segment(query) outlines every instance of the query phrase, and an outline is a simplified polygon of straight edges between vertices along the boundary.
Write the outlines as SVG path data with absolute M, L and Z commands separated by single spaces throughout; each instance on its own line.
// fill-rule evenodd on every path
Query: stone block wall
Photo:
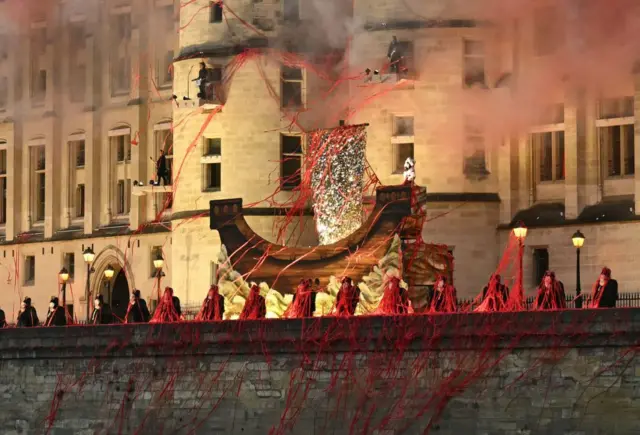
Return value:
M 0 431 L 4 434 L 158 434 L 162 433 L 193 434 L 283 434 L 287 433 L 362 434 L 439 433 L 448 434 L 633 434 L 640 430 L 639 405 L 640 366 L 636 353 L 640 323 L 640 310 L 582 311 L 551 313 L 517 313 L 387 318 L 321 319 L 302 321 L 223 322 L 216 324 L 133 325 L 108 327 L 17 330 L 0 330 Z

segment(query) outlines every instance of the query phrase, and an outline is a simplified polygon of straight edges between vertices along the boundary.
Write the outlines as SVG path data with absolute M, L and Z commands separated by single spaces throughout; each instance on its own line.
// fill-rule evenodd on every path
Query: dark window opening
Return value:
M 218 1 L 220 2 L 212 2 L 210 5 L 210 17 L 209 22 L 212 23 L 218 23 L 222 22 L 223 18 L 223 6 L 222 1 Z
M 222 164 L 218 163 L 205 164 L 205 190 L 212 191 L 219 191 L 221 188 L 221 165 Z
M 205 143 L 204 156 L 221 156 L 221 138 L 205 138 Z
M 544 248 L 536 248 L 533 252 L 533 284 L 537 286 L 542 280 L 547 270 L 549 270 L 549 256 L 548 249 Z

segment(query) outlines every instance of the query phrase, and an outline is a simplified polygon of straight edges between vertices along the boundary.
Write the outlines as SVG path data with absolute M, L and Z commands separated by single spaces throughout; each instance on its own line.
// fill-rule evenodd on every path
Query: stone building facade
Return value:
M 0 259 L 7 283 L 0 295 L 0 306 L 15 311 L 21 297 L 30 296 L 41 311 L 56 290 L 56 274 L 63 266 L 74 269 L 72 299 L 77 313 L 84 313 L 86 269 L 81 252 L 90 245 L 97 255 L 90 287 L 94 293 L 104 288 L 103 270 L 112 265 L 120 278 L 111 284 L 119 299 L 136 287 L 148 298 L 156 297 L 153 260 L 160 250 L 165 261 L 163 285 L 172 285 L 183 301 L 199 301 L 215 277 L 215 261 L 220 249 L 218 234 L 208 228 L 209 200 L 239 197 L 263 212 L 247 218 L 256 231 L 269 240 L 306 245 L 317 243 L 311 216 L 307 216 L 277 241 L 271 209 L 291 204 L 290 185 L 280 189 L 281 177 L 291 171 L 282 161 L 301 161 L 302 130 L 337 126 L 340 118 L 351 124 L 368 123 L 367 159 L 383 184 L 402 182 L 400 166 L 409 154 L 417 160 L 417 183 L 428 188 L 428 219 L 423 239 L 449 246 L 456 260 L 455 283 L 461 296 L 474 296 L 494 270 L 512 223 L 522 220 L 530 228 L 524 265 L 527 288 L 533 288 L 542 268 L 554 268 L 569 289 L 575 285 L 575 253 L 569 237 L 579 228 L 586 236 L 582 259 L 589 283 L 604 262 L 613 269 L 623 291 L 635 291 L 640 280 L 632 265 L 638 182 L 635 177 L 635 117 L 638 82 L 630 69 L 612 86 L 584 86 L 576 90 L 550 85 L 538 92 L 521 120 L 500 125 L 513 109 L 520 89 L 533 88 L 527 73 L 554 56 L 553 41 L 541 41 L 535 17 L 487 26 L 457 2 L 430 2 L 423 11 L 411 11 L 390 0 L 359 0 L 342 15 L 321 10 L 316 2 L 228 0 L 226 6 L 201 0 L 183 4 L 169 0 L 104 0 L 99 2 L 65 1 L 49 7 L 18 8 L 18 0 L 1 2 L 0 15 L 13 21 L 0 41 L 0 185 L 4 192 L 0 216 L 3 244 Z M 294 65 L 282 52 L 293 51 L 303 56 L 336 51 L 333 35 L 358 23 L 341 65 L 349 65 L 351 79 L 343 84 L 338 100 L 326 98 L 330 80 L 321 79 L 311 66 Z M 149 186 L 160 148 L 166 149 L 172 162 L 173 188 Z M 409 72 L 401 77 L 388 72 L 387 48 L 394 35 L 401 44 Z M 198 98 L 197 77 L 203 61 L 215 92 Z

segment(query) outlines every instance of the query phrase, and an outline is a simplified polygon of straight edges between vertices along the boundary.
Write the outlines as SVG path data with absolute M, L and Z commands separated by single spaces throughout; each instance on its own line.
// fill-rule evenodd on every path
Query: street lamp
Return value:
M 62 284 L 62 304 L 65 315 L 66 317 L 66 309 L 67 311 L 66 302 L 66 284 L 69 278 L 69 273 L 66 268 L 63 267 L 60 271 L 59 274 L 59 278 Z
M 583 302 L 581 296 L 580 271 L 580 250 L 584 244 L 585 240 L 585 236 L 578 230 L 573 234 L 572 238 L 572 242 L 576 250 L 576 299 L 575 308 L 582 308 Z
M 86 284 L 85 292 L 86 308 L 86 320 L 88 324 L 90 317 L 90 276 L 93 271 L 92 264 L 95 258 L 95 255 L 91 247 L 87 247 L 83 252 L 83 256 L 84 260 L 87 265 Z
M 514 236 L 517 238 L 519 247 L 518 257 L 519 257 L 518 279 L 518 283 L 516 286 L 518 292 L 520 292 L 520 300 L 523 300 L 524 296 L 523 283 L 523 265 L 524 245 L 524 241 L 526 237 L 527 233 L 527 229 L 523 222 L 519 222 L 517 226 L 513 230 Z
M 164 265 L 164 260 L 162 256 L 162 252 L 158 251 L 153 261 L 154 267 L 156 268 L 157 288 L 158 302 L 160 299 L 161 277 L 164 276 L 162 269 Z
M 113 305 L 112 296 L 111 279 L 113 278 L 115 271 L 112 266 L 108 265 L 104 272 L 104 275 L 107 281 L 108 290 L 109 298 L 109 303 Z

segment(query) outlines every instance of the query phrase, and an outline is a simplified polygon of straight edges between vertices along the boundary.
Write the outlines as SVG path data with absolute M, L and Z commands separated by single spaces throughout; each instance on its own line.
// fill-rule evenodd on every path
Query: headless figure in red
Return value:
M 335 314 L 339 316 L 350 316 L 354 315 L 360 298 L 360 291 L 357 287 L 352 285 L 352 280 L 348 277 L 344 277 L 342 281 L 340 289 L 337 295 L 336 303 Z
M 400 279 L 396 277 L 390 277 L 379 305 L 375 312 L 376 314 L 387 315 L 392 315 L 407 314 L 409 306 L 408 296 L 406 291 L 400 287 Z
M 158 323 L 177 322 L 181 320 L 181 314 L 179 308 L 179 302 L 178 298 L 173 296 L 173 289 L 167 286 L 158 306 L 155 311 L 150 323 Z
M 296 318 L 313 317 L 316 308 L 315 306 L 316 294 L 312 286 L 311 280 L 304 280 L 303 278 L 298 286 L 292 302 L 283 315 L 284 318 Z
M 224 309 L 225 311 L 224 297 L 219 293 L 219 289 L 217 285 L 211 285 L 207 296 L 203 302 L 201 309 L 195 319 L 197 321 L 220 321 L 224 319 Z
M 264 297 L 260 295 L 260 290 L 259 285 L 253 284 L 251 288 L 249 296 L 246 301 L 242 311 L 240 315 L 240 320 L 249 320 L 264 319 L 266 316 L 266 302 Z
M 439 275 L 434 285 L 434 291 L 429 310 L 430 313 L 449 313 L 457 311 L 457 301 L 456 288 L 446 282 L 446 277 Z
M 562 282 L 558 281 L 553 271 L 546 271 L 541 283 L 538 287 L 535 308 L 538 310 L 551 310 L 566 309 L 566 302 L 564 288 Z

